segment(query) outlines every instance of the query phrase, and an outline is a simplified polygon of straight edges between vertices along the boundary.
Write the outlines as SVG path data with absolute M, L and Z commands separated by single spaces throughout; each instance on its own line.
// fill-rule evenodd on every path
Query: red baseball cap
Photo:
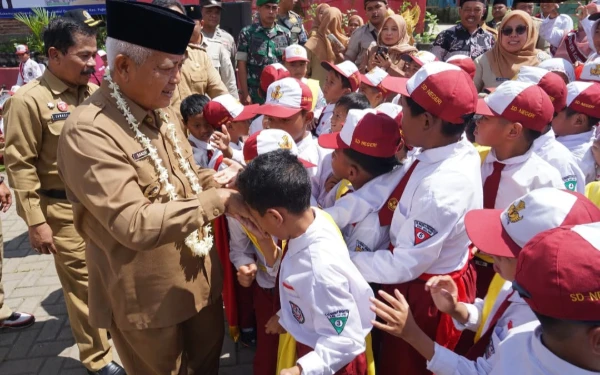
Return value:
M 446 62 L 457 66 L 471 76 L 471 78 L 474 78 L 476 70 L 476 67 L 472 58 L 466 55 L 454 55 L 449 58 Z
M 349 80 L 351 87 L 353 92 L 357 91 L 360 85 L 361 80 L 360 76 L 360 72 L 354 63 L 350 61 L 345 61 L 341 63 L 336 65 L 326 61 L 321 63 L 322 67 L 328 71 L 332 70 L 332 69 Z
M 294 155 L 298 156 L 298 148 L 291 135 L 283 130 L 275 129 L 263 129 L 250 136 L 244 143 L 243 152 L 244 160 L 248 163 L 259 155 L 269 152 L 281 149 L 287 149 Z M 301 158 L 298 158 L 301 163 L 307 168 L 315 167 L 315 165 Z
M 528 242 L 537 234 L 560 226 L 584 224 L 600 221 L 600 209 L 586 197 L 579 193 L 549 187 L 537 189 L 517 199 L 506 210 L 490 209 L 480 209 L 467 212 L 465 219 L 465 225 L 468 236 L 475 246 L 482 252 L 493 255 L 512 258 L 516 258 L 523 247 Z
M 274 82 L 284 78 L 290 77 L 290 73 L 281 63 L 277 63 L 266 66 L 263 70 L 260 77 L 260 87 L 262 91 L 266 92 L 269 86 Z
M 584 82 L 576 81 L 568 84 L 567 87 L 567 107 L 577 112 L 582 113 L 588 116 L 596 118 L 600 118 L 600 83 L 594 82 Z
M 479 99 L 476 114 L 494 117 L 501 117 L 507 120 L 520 123 L 526 128 L 537 131 L 541 131 L 549 125 L 554 116 L 554 107 L 548 95 L 538 86 L 530 82 L 512 81 L 506 81 L 496 88 L 496 90 L 483 99 Z
M 284 61 L 289 62 L 302 61 L 309 62 L 309 59 L 307 57 L 307 52 L 304 47 L 297 44 L 293 44 L 285 48 L 284 55 L 283 57 Z
M 522 66 L 515 80 L 523 82 L 529 82 L 538 85 L 549 97 L 554 107 L 554 112 L 557 113 L 565 109 L 567 100 L 567 86 L 563 79 L 556 73 L 538 67 Z
M 259 106 L 255 105 L 244 106 L 239 101 L 229 94 L 225 94 L 214 98 L 204 107 L 203 113 L 204 117 L 209 124 L 219 131 L 221 126 L 229 121 L 244 121 L 249 120 L 256 116 L 256 111 Z
M 532 239 L 522 250 L 518 258 L 517 269 L 513 287 L 519 293 L 534 312 L 553 318 L 562 320 L 592 322 L 600 322 L 600 278 L 598 272 L 600 265 L 600 222 L 589 224 L 559 227 L 539 234 Z
M 318 140 L 320 146 L 324 148 L 335 149 L 352 149 L 360 153 L 374 157 L 385 158 L 394 156 L 396 152 L 401 139 L 397 124 L 394 119 L 383 113 L 378 113 L 372 109 L 361 110 L 351 109 L 348 113 L 346 120 L 340 132 L 321 135 Z
M 412 55 L 406 54 L 404 54 L 400 57 L 405 61 L 413 61 L 417 64 L 422 67 L 424 65 L 434 61 L 439 61 L 436 56 L 432 53 L 428 51 L 418 51 L 416 54 Z
M 597 57 L 592 60 L 585 63 L 581 72 L 579 80 L 583 81 L 593 81 L 600 82 L 600 57 Z
M 18 55 L 22 55 L 30 52 L 27 45 L 25 45 L 21 44 L 16 46 L 16 50 L 15 54 Z
M 296 114 L 302 110 L 312 111 L 312 103 L 313 101 L 312 92 L 308 86 L 299 80 L 294 78 L 285 78 L 272 83 L 268 88 L 265 103 L 256 109 L 256 113 L 270 116 L 278 118 L 288 118 Z
M 382 103 L 375 109 L 379 113 L 385 113 L 396 121 L 400 135 L 401 139 L 398 149 L 402 148 L 402 147 L 406 146 L 408 150 L 412 150 L 413 147 L 405 144 L 405 142 L 402 127 L 402 122 L 403 114 L 402 107 L 399 105 L 391 103 Z
M 462 116 L 476 112 L 478 94 L 471 77 L 457 66 L 443 62 L 436 61 L 426 64 L 409 79 L 388 76 L 383 82 L 383 86 L 389 90 L 411 98 L 428 112 L 445 121 L 455 124 L 464 124 Z
M 361 74 L 361 82 L 367 85 L 378 89 L 384 96 L 390 92 L 381 85 L 381 83 L 389 74 L 385 71 L 377 66 L 370 71 L 366 74 Z

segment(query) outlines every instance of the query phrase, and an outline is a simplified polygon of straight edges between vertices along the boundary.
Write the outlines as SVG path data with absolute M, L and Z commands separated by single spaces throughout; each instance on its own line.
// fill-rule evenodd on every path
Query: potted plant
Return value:
M 26 25 L 30 29 L 32 34 L 27 37 L 27 44 L 30 51 L 44 53 L 43 32 L 44 30 L 51 20 L 56 17 L 56 13 L 49 12 L 43 8 L 33 8 L 32 10 L 33 14 L 19 13 L 15 14 L 14 18 Z
M 432 44 L 437 36 L 436 32 L 438 23 L 438 19 L 437 15 L 430 12 L 426 10 L 425 19 L 425 31 L 421 34 L 415 36 L 416 45 L 417 49 L 421 50 L 430 51 L 432 48 Z

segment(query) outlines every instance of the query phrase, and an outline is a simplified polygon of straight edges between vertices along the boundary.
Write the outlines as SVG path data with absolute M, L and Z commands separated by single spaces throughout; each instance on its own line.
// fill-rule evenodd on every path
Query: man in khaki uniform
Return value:
M 172 94 L 180 80 L 180 68 L 194 25 L 193 21 L 179 13 L 144 3 L 107 0 L 107 37 L 106 43 L 111 83 L 106 82 L 68 118 L 58 145 L 58 167 L 73 205 L 75 226 L 86 240 L 90 283 L 90 323 L 97 327 L 108 328 L 128 374 L 133 375 L 199 374 L 206 375 L 217 374 L 224 332 L 223 309 L 221 294 L 222 268 L 206 230 L 211 221 L 226 212 L 248 218 L 249 214 L 239 194 L 232 190 L 218 188 L 213 179 L 213 171 L 189 166 L 193 161 L 193 154 L 170 103 Z M 197 229 L 199 233 L 196 239 L 189 238 Z
M 14 189 L 18 215 L 29 225 L 29 238 L 31 246 L 40 253 L 54 254 L 55 264 L 62 286 L 72 331 L 80 352 L 80 359 L 90 374 L 115 375 L 124 373 L 123 369 L 112 361 L 112 355 L 105 330 L 94 328 L 89 325 L 88 292 L 88 270 L 86 266 L 85 243 L 74 228 L 72 208 L 66 198 L 65 187 L 58 174 L 56 153 L 59 137 L 66 119 L 74 109 L 90 96 L 97 87 L 87 83 L 94 70 L 96 48 L 96 31 L 88 26 L 69 18 L 58 18 L 51 21 L 44 34 L 44 40 L 49 67 L 40 78 L 25 85 L 8 101 L 5 107 L 6 146 L 5 161 L 10 184 Z

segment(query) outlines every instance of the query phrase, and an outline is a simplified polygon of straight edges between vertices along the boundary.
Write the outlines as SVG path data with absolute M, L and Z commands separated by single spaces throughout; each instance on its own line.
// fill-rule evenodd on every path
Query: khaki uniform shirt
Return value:
M 227 32 L 221 28 L 217 27 L 214 33 L 208 33 L 204 28 L 202 31 L 203 37 L 216 40 L 222 43 L 225 47 L 229 53 L 232 60 L 233 67 L 235 64 L 235 58 L 237 50 L 236 42 L 232 35 Z
M 199 47 L 205 49 L 211 60 L 213 67 L 218 71 L 222 81 L 229 93 L 237 99 L 239 99 L 239 96 L 237 88 L 235 72 L 228 51 L 218 40 L 206 38 L 202 38 L 202 43 Z M 192 47 L 197 47 L 197 45 L 192 45 Z
M 32 81 L 21 88 L 7 102 L 4 107 L 6 136 L 5 162 L 10 186 L 14 189 L 17 211 L 20 217 L 30 226 L 44 223 L 46 220 L 40 206 L 39 189 L 50 190 L 64 190 L 64 185 L 58 174 L 56 151 L 59 137 L 66 119 L 74 109 L 97 89 L 96 85 L 90 84 L 75 88 L 68 86 L 47 69 L 39 79 Z
M 181 82 L 178 84 L 171 101 L 171 106 L 179 116 L 180 112 L 180 104 L 184 99 L 193 94 L 205 94 L 212 98 L 229 93 L 221 79 L 217 70 L 213 67 L 209 56 L 203 48 L 194 47 L 189 45 L 186 51 L 186 58 L 181 69 Z
M 362 61 L 367 59 L 367 51 L 373 42 L 377 42 L 378 30 L 369 22 L 354 31 L 351 36 L 345 53 L 346 60 L 351 60 L 357 67 L 363 65 L 367 64 Z
M 177 118 L 171 109 L 164 109 L 176 126 L 177 137 L 184 156 L 192 165 L 204 190 L 201 194 L 194 194 L 167 137 L 167 127 L 154 112 L 148 112 L 127 99 L 133 117 L 140 123 L 139 130 L 150 139 L 167 171 L 178 196 L 178 201 L 170 201 L 147 151 L 138 142 L 117 106 L 105 81 L 100 89 L 75 111 L 68 119 L 58 145 L 58 163 L 61 177 L 65 182 L 68 197 L 73 205 L 75 226 L 87 243 L 86 255 L 89 273 L 89 295 L 90 323 L 95 327 L 110 328 L 112 320 L 121 331 L 172 326 L 190 318 L 205 306 L 220 300 L 222 287 L 222 269 L 215 249 L 206 257 L 196 257 L 183 242 L 188 234 L 213 220 L 225 211 L 216 191 L 212 170 L 198 168 L 194 163 L 191 147 L 182 131 Z

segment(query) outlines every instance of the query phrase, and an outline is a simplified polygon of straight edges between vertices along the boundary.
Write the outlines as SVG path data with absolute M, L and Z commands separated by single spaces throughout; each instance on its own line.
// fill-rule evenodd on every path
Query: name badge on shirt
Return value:
M 60 113 L 56 113 L 51 116 L 52 121 L 57 121 L 66 120 L 67 118 L 70 114 L 70 112 L 62 112 Z
M 141 160 L 145 158 L 149 155 L 149 151 L 146 149 L 145 149 L 132 154 L 132 158 L 136 161 L 137 161 Z
M 509 81 L 509 79 L 507 78 L 497 77 L 496 80 L 498 82 L 502 82 Z

